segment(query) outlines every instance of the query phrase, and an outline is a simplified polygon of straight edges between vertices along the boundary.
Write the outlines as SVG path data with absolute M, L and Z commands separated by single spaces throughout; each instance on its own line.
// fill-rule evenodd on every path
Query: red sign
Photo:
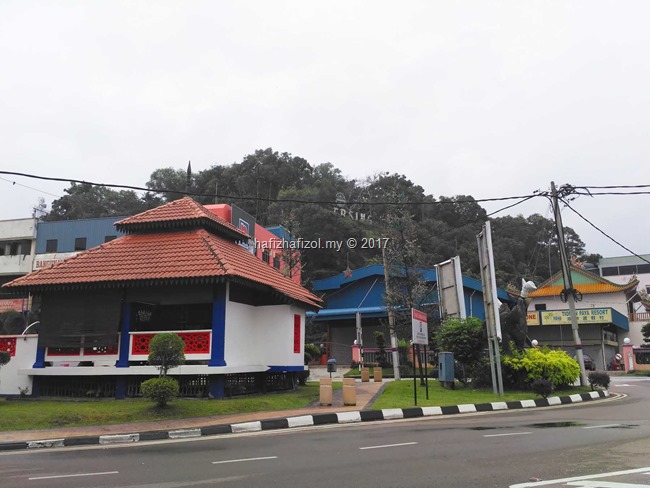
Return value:
M 294 346 L 293 353 L 299 354 L 301 350 L 301 315 L 295 313 L 294 318 Z
M 0 299 L 0 313 L 12 310 L 19 312 L 27 309 L 28 305 L 28 299 L 17 298 L 19 299 Z

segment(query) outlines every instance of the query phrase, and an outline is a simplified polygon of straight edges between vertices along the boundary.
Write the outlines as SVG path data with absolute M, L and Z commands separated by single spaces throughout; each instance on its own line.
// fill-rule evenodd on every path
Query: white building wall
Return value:
M 5 337 L 16 337 L 16 353 L 6 365 L 0 367 L 0 395 L 18 395 L 21 388 L 28 388 L 30 396 L 32 392 L 32 377 L 24 374 L 19 374 L 19 369 L 31 368 L 35 361 L 38 339 L 38 335 L 26 335 L 24 336 L 2 336 Z
M 21 249 L 17 255 L 6 255 L 0 256 L 0 275 L 26 274 L 32 271 L 32 267 L 35 250 L 36 238 L 36 220 L 32 218 L 27 219 L 19 219 L 0 221 L 0 246 L 9 245 L 9 241 L 24 240 L 31 240 L 30 249 Z
M 261 340 L 259 330 L 258 317 L 256 311 L 256 307 L 227 300 L 226 311 L 225 340 L 225 361 L 228 366 L 247 365 L 262 365 L 266 363 L 260 349 Z
M 257 306 L 258 323 L 259 327 L 258 332 L 260 337 L 266 364 L 274 366 L 304 366 L 304 349 L 305 315 L 304 310 L 290 305 Z M 294 315 L 300 315 L 300 353 L 294 353 Z
M 228 301 L 226 312 L 225 351 L 225 361 L 228 366 L 258 365 L 275 366 L 304 366 L 304 350 L 305 316 L 304 310 L 290 305 L 276 305 L 255 307 L 235 302 Z M 301 317 L 300 334 L 300 353 L 294 353 L 294 317 L 297 313 Z

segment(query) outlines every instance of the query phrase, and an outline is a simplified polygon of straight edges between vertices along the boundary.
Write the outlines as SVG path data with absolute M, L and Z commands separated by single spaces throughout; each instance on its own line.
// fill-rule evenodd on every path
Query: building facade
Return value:
M 169 372 L 180 379 L 183 394 L 204 394 L 216 398 L 232 394 L 273 389 L 293 384 L 295 374 L 303 370 L 305 311 L 320 308 L 321 300 L 276 269 L 261 260 L 241 244 L 250 240 L 248 234 L 189 198 L 183 198 L 149 211 L 117 221 L 116 228 L 123 235 L 4 285 L 5 290 L 38 296 L 41 308 L 40 333 L 23 340 L 36 342 L 35 357 L 15 357 L 17 374 L 30 379 L 34 394 L 60 395 L 91 391 L 100 396 L 122 397 L 137 394 L 142 379 L 157 375 L 157 369 L 146 364 L 149 341 L 159 332 L 175 332 L 185 343 L 186 364 Z

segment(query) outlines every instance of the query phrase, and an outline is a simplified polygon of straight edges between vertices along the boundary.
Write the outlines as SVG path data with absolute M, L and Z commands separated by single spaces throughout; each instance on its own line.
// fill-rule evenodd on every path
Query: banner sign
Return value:
M 563 310 L 561 311 L 544 311 L 528 312 L 527 317 L 527 326 L 546 325 L 571 325 L 570 310 Z M 578 324 L 607 324 L 612 323 L 612 313 L 611 308 L 595 308 L 591 309 L 576 309 L 576 315 Z
M 426 313 L 419 311 L 415 309 L 412 309 L 412 338 L 413 344 L 428 345 L 428 330 L 427 323 L 428 321 Z

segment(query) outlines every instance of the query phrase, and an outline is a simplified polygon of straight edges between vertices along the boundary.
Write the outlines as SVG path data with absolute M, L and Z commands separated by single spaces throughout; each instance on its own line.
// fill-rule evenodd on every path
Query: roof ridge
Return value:
M 224 262 L 222 258 L 209 242 L 211 234 L 203 229 L 198 229 L 197 233 L 209 251 L 215 258 L 219 266 L 223 269 L 225 273 L 228 273 L 230 267 Z

